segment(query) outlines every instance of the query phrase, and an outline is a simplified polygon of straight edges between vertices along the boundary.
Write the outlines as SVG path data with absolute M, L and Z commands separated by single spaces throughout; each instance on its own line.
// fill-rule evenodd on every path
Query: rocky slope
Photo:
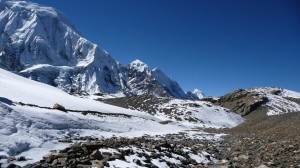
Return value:
M 214 128 L 223 127 L 232 127 L 238 124 L 243 122 L 243 120 L 240 116 L 229 110 L 213 104 L 209 102 L 205 101 L 198 101 L 184 100 L 169 98 L 161 98 L 149 95 L 143 95 L 141 96 L 135 96 L 118 98 L 104 99 L 96 99 L 99 101 L 124 108 L 146 112 L 156 117 L 161 118 L 167 118 L 169 122 L 178 122 L 183 125 L 193 125 L 199 127 L 216 127 Z
M 217 161 L 211 154 L 205 151 L 200 147 L 192 145 L 200 142 L 204 143 L 208 141 L 204 140 L 186 139 L 187 140 L 182 139 L 187 145 L 183 145 L 180 141 L 176 142 L 170 139 L 164 140 L 160 138 L 149 137 L 145 136 L 146 137 L 134 138 L 130 139 L 126 138 L 114 138 L 92 142 L 87 142 L 76 144 L 57 153 L 53 153 L 46 156 L 40 162 L 26 166 L 27 167 L 57 167 L 61 166 L 72 167 L 100 167 L 98 168 L 107 167 L 152 167 L 154 168 L 171 167 L 177 168 L 182 167 L 202 167 L 202 166 L 216 163 Z M 174 135 L 175 136 L 181 137 L 178 135 Z
M 256 110 L 257 108 L 262 107 L 267 107 L 267 115 L 275 115 L 293 112 L 300 112 L 300 104 L 299 102 L 300 98 L 300 94 L 286 89 L 278 88 L 254 88 L 252 89 L 239 89 L 235 91 L 225 95 L 219 98 L 216 102 L 214 101 L 215 104 L 231 109 L 240 115 L 245 116 Z
M 86 93 L 90 94 L 97 93 L 109 93 L 111 94 L 120 93 L 124 95 L 131 95 L 148 94 L 186 99 L 186 95 L 177 83 L 158 69 L 150 70 L 147 65 L 138 60 L 134 61 L 128 65 L 122 65 L 116 61 L 105 51 L 82 36 L 70 21 L 61 13 L 55 9 L 26 1 L 2 0 L 0 4 L 0 67 L 13 72 L 20 74 L 25 77 L 57 87 L 69 93 Z
M 230 135 L 225 138 L 225 140 L 218 148 L 221 154 L 224 158 L 228 158 L 227 163 L 233 166 L 244 167 L 254 167 L 258 166 L 271 167 L 300 167 L 300 138 L 299 134 L 300 130 L 300 113 L 298 112 L 267 116 L 268 107 L 260 107 L 245 117 L 246 122 L 232 129 L 217 130 Z

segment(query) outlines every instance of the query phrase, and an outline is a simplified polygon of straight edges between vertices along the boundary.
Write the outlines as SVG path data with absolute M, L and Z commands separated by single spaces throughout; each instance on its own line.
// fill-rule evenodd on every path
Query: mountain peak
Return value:
M 137 59 L 128 65 L 124 66 L 118 63 L 105 51 L 82 36 L 68 19 L 59 11 L 53 8 L 26 1 L 1 0 L 0 9 L 1 14 L 0 19 L 0 37 L 0 68 L 19 73 L 21 75 L 28 78 L 57 87 L 72 94 L 85 92 L 91 94 L 100 92 L 112 94 L 122 92 L 126 95 L 151 94 L 164 97 L 186 98 L 185 94 L 176 81 L 170 78 L 157 68 L 153 71 L 150 70 L 147 64 Z
M 202 92 L 200 90 L 196 88 L 197 89 L 194 89 L 193 93 L 197 93 Z
M 72 30 L 73 31 L 80 35 L 79 31 L 78 31 L 72 23 L 59 11 L 54 8 L 46 6 L 32 2 L 19 0 L 0 0 L 0 3 L 4 4 L 0 4 L 0 10 L 5 10 L 9 11 L 10 15 L 13 15 L 12 20 L 16 19 L 15 21 L 19 19 L 18 17 L 24 17 L 22 18 L 28 26 L 28 22 L 30 25 L 39 24 L 45 20 L 54 19 L 62 21 L 63 24 L 69 26 Z M 19 26 L 23 26 L 24 29 L 24 24 L 19 24 Z M 4 13 L 3 16 L 4 16 L 8 13 Z
M 194 91 L 192 93 L 198 97 L 200 99 L 204 98 L 205 96 L 202 91 L 201 91 L 198 89 L 194 89 Z
M 56 10 L 54 8 L 45 6 L 31 2 L 18 0 L 1 0 L 1 2 L 3 2 L 13 11 L 18 11 L 19 9 L 26 10 L 31 10 L 35 12 L 36 13 L 41 14 L 39 13 L 48 14 L 46 15 L 52 14 L 54 16 L 58 16 L 58 13 L 60 13 Z
M 163 86 L 164 86 L 166 90 L 171 93 L 172 96 L 177 98 L 186 99 L 187 97 L 185 93 L 181 88 L 177 82 L 172 79 L 163 72 L 158 68 L 154 68 L 152 71 L 152 74 L 157 81 Z
M 146 69 L 148 69 L 148 65 L 138 59 L 134 60 L 131 64 L 130 62 L 130 68 L 132 68 L 138 70 L 140 72 L 142 72 Z

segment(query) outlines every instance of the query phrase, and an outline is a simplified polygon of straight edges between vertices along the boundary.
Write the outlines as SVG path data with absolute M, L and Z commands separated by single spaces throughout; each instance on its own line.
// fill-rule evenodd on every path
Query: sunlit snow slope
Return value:
M 91 100 L 78 98 L 70 95 L 54 87 L 24 78 L 7 71 L 0 69 L 0 153 L 13 155 L 28 149 L 41 145 L 43 142 L 55 139 L 69 134 L 92 135 L 98 137 L 104 136 L 105 137 L 115 134 L 126 136 L 137 136 L 145 134 L 160 134 L 172 132 L 177 132 L 186 128 L 173 125 L 175 124 L 162 125 L 158 123 L 160 120 L 148 114 L 136 111 L 121 108 L 105 104 Z M 85 115 L 78 112 L 67 112 L 49 109 L 44 109 L 36 107 L 24 106 L 20 106 L 20 102 L 27 104 L 31 104 L 39 106 L 52 107 L 54 103 L 58 103 L 64 106 L 68 109 L 83 111 L 90 110 L 103 113 L 98 116 L 89 114 Z M 108 115 L 112 113 L 116 115 Z
M 113 135 L 122 136 L 138 136 L 146 134 L 152 135 L 159 134 L 163 134 L 180 131 L 191 128 L 196 125 L 182 124 L 176 121 L 165 125 L 158 123 L 161 121 L 167 120 L 168 116 L 154 116 L 144 112 L 126 109 L 105 104 L 92 100 L 72 96 L 54 87 L 25 78 L 2 69 L 0 69 L 0 153 L 7 155 L 14 155 L 31 148 L 37 147 L 45 142 L 65 136 L 79 135 L 84 136 L 90 135 L 98 137 L 109 137 Z M 233 117 L 222 113 L 225 120 L 219 123 L 211 122 L 218 128 L 220 124 L 226 126 L 233 126 L 238 124 L 243 120 L 237 115 Z M 78 110 L 78 112 L 65 112 L 51 109 L 39 108 L 44 107 L 51 108 L 56 102 L 71 110 Z M 95 114 L 88 113 L 87 115 L 81 114 L 87 110 L 94 111 Z M 32 107 L 28 105 L 20 105 L 21 101 L 24 104 L 31 104 L 41 107 Z M 201 119 L 200 112 L 198 118 Z M 204 112 L 203 116 L 208 116 Z M 212 110 L 208 113 L 214 113 Z M 230 123 L 230 125 L 223 124 Z

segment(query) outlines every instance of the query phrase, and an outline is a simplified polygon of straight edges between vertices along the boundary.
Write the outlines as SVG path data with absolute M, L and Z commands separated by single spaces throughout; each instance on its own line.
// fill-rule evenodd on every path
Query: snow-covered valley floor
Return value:
M 93 100 L 76 97 L 68 94 L 54 87 L 33 81 L 4 70 L 0 69 L 0 153 L 1 157 L 6 158 L 13 156 L 19 156 L 28 155 L 29 160 L 20 164 L 35 162 L 40 159 L 51 150 L 65 148 L 68 144 L 54 143 L 59 139 L 90 136 L 100 139 L 115 137 L 140 137 L 146 135 L 152 136 L 161 135 L 166 135 L 172 133 L 186 132 L 198 125 L 192 124 L 182 123 L 174 121 L 163 125 L 161 122 L 169 119 L 169 116 L 156 116 L 142 111 L 126 109 L 106 104 Z M 233 126 L 240 123 L 244 120 L 237 115 L 233 117 L 223 113 L 224 120 L 221 125 L 215 125 L 215 127 L 220 127 L 228 125 Z M 66 112 L 51 108 L 57 103 L 68 109 Z M 202 139 L 215 137 L 204 133 L 201 135 Z M 197 135 L 192 132 L 188 132 L 192 136 Z M 2 159 L 1 162 L 6 162 Z

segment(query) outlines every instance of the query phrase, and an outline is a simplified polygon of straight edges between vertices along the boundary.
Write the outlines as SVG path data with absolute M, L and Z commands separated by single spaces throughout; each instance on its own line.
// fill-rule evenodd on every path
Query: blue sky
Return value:
M 136 59 L 140 59 L 148 64 L 150 68 L 159 67 L 167 74 L 178 82 L 185 91 L 198 88 L 208 95 L 222 95 L 238 88 L 261 87 L 267 86 L 276 87 L 283 87 L 300 92 L 300 0 L 294 0 L 97 0 L 93 1 L 81 0 L 70 1 L 48 0 L 31 0 L 42 4 L 54 7 L 64 13 L 86 38 L 102 47 L 121 63 L 126 64 Z

